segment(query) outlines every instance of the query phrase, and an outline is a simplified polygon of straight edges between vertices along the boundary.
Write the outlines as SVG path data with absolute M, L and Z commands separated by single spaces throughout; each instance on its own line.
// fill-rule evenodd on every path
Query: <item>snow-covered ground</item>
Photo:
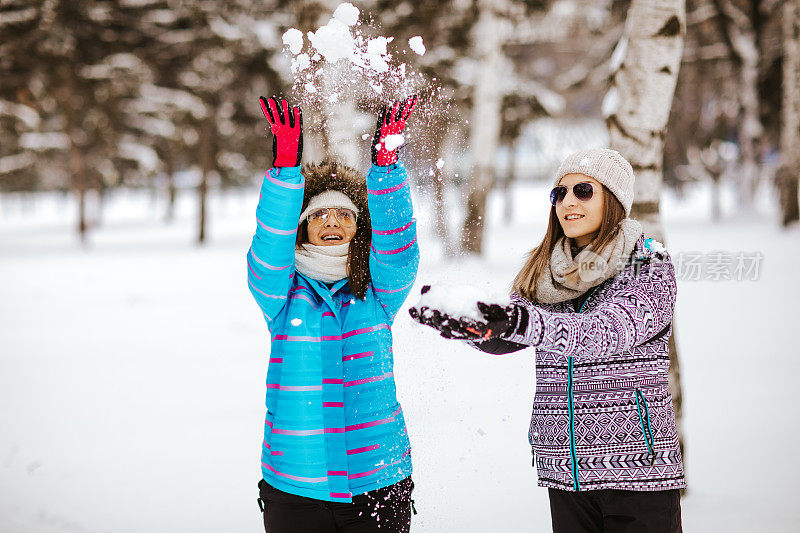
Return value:
M 209 246 L 193 245 L 195 198 L 185 195 L 172 226 L 161 223 L 162 208 L 143 193 L 120 193 L 109 200 L 103 225 L 82 248 L 73 237 L 73 203 L 46 195 L 23 211 L 16 201 L 0 201 L 0 533 L 262 531 L 256 502 L 268 338 L 262 319 L 246 288 L 244 258 L 251 234 L 257 192 L 251 190 L 213 196 Z M 762 216 L 708 223 L 707 193 L 701 190 L 680 202 L 668 194 L 663 209 L 670 252 L 762 252 L 763 260 L 758 281 L 681 281 L 676 318 L 685 392 L 686 463 L 691 492 L 683 501 L 685 531 L 800 531 L 800 463 L 794 456 L 800 446 L 797 376 L 800 372 L 797 301 L 800 291 L 800 230 L 779 231 L 767 197 L 761 201 Z M 417 532 L 550 531 L 547 490 L 538 488 L 527 442 L 527 426 L 535 384 L 532 354 L 524 352 L 503 357 L 481 354 L 414 324 L 403 310 L 394 325 L 397 382 L 413 444 Z M 435 281 L 475 284 L 494 292 L 506 289 L 524 254 L 541 236 L 547 208 L 546 185 L 523 185 L 514 193 L 515 217 L 511 225 L 502 224 L 502 198 L 492 196 L 484 258 L 444 261 L 423 200 L 418 198 L 422 263 L 417 285 Z

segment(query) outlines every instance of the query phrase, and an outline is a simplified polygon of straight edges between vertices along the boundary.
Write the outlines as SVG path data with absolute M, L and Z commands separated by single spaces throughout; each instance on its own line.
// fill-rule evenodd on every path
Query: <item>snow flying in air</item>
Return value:
M 449 103 L 440 98 L 441 87 L 433 80 L 427 80 L 413 65 L 413 58 L 424 55 L 426 51 L 422 36 L 413 36 L 408 41 L 408 47 L 391 35 L 381 35 L 380 27 L 350 2 L 339 4 L 326 24 L 305 33 L 296 28 L 289 28 L 282 36 L 282 41 L 290 57 L 290 68 L 293 81 L 290 99 L 310 113 L 318 112 L 327 118 L 323 123 L 330 142 L 334 145 L 347 142 L 342 132 L 349 128 L 361 128 L 361 123 L 373 122 L 359 119 L 359 113 L 371 115 L 383 105 L 415 94 L 426 93 L 420 105 L 434 106 L 441 109 L 449 108 Z M 387 137 L 383 142 L 389 151 L 409 142 L 408 134 Z M 419 113 L 415 120 L 420 131 L 426 129 L 425 114 Z M 431 159 L 429 172 L 434 173 L 434 164 L 440 171 L 444 163 Z M 424 146 L 415 145 L 416 155 L 424 157 Z M 366 142 L 372 135 L 361 130 L 357 134 Z

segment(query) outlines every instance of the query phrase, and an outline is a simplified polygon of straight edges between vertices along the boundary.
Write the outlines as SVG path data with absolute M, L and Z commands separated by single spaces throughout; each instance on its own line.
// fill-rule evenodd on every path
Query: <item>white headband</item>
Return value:
M 308 215 L 312 211 L 322 208 L 346 208 L 351 210 L 358 216 L 359 210 L 348 196 L 339 191 L 333 190 L 327 190 L 311 198 L 306 209 L 300 214 L 299 223 L 303 221 Z

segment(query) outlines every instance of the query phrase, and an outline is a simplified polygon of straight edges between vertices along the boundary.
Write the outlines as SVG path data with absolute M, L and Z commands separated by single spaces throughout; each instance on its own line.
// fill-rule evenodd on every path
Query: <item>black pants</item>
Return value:
M 553 489 L 549 489 L 549 494 L 553 533 L 682 533 L 679 490 L 650 491 L 606 490 L 598 490 L 575 492 Z
M 412 504 L 411 495 L 414 485 L 410 476 L 390 486 L 354 496 L 351 503 L 319 500 L 287 493 L 275 488 L 262 479 L 258 484 L 260 493 L 259 504 L 262 509 L 266 533 L 408 533 L 410 529 Z

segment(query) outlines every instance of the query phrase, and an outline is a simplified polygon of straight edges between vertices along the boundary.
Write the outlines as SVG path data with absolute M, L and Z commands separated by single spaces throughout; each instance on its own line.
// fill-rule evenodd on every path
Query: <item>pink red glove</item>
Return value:
M 275 96 L 267 99 L 262 96 L 260 102 L 264 115 L 269 122 L 271 131 L 273 135 L 273 167 L 291 167 L 300 165 L 303 148 L 302 125 L 302 112 L 300 107 L 293 107 L 290 114 L 288 102 L 283 98 L 279 107 Z
M 399 146 L 389 150 L 386 149 L 385 140 L 387 136 L 401 134 L 412 111 L 417 101 L 417 96 L 415 95 L 408 98 L 404 101 L 398 101 L 393 104 L 391 110 L 384 106 L 378 116 L 377 126 L 372 144 L 372 163 L 379 166 L 387 166 L 397 162 Z

